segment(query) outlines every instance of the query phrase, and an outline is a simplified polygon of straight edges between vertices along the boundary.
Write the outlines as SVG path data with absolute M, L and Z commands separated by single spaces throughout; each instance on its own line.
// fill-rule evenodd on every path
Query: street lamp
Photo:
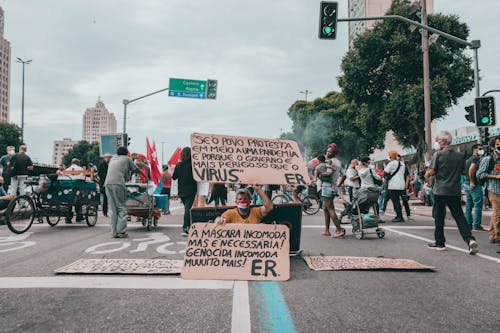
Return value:
M 306 89 L 305 91 L 301 91 L 299 92 L 305 95 L 305 100 L 307 103 L 307 100 L 308 94 L 312 93 L 312 92 Z
M 24 145 L 24 95 L 25 69 L 25 65 L 29 64 L 33 61 L 31 60 L 27 60 L 25 61 L 18 57 L 16 61 L 16 62 L 21 63 L 22 63 L 22 110 L 21 129 L 21 141 Z

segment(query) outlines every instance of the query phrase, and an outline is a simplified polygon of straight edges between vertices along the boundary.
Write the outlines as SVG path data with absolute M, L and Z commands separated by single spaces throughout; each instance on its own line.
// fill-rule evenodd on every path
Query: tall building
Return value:
M 348 15 L 350 18 L 355 17 L 366 17 L 381 16 L 385 15 L 390 8 L 393 0 L 348 0 Z M 358 21 L 349 23 L 349 48 L 352 48 L 354 40 L 356 36 L 373 27 L 378 21 Z M 433 0 L 426 0 L 427 6 L 427 13 L 433 13 Z M 420 3 L 420 0 L 413 0 L 412 2 Z
M 59 166 L 62 162 L 62 160 L 63 156 L 67 154 L 70 149 L 80 141 L 76 141 L 69 139 L 71 138 L 63 138 L 63 140 L 58 140 L 54 141 L 53 157 L 52 159 L 53 165 Z
M 109 112 L 102 101 L 99 98 L 95 106 L 96 107 L 87 108 L 84 113 L 83 118 L 83 139 L 91 143 L 100 141 L 100 136 L 106 134 L 111 134 L 116 133 L 117 123 L 114 114 Z
M 4 37 L 4 12 L 1 6 L 0 8 L 0 121 L 5 122 L 9 122 L 9 103 L 10 81 L 10 74 L 11 52 L 10 43 Z

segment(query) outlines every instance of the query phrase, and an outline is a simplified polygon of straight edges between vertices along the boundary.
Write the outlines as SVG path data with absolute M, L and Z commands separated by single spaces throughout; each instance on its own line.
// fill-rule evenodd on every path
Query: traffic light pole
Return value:
M 476 97 L 480 97 L 479 80 L 478 51 L 481 42 L 478 40 L 467 41 L 437 29 L 399 15 L 387 15 L 385 16 L 364 17 L 354 18 L 340 18 L 336 20 L 339 22 L 368 21 L 379 20 L 398 20 L 421 28 L 427 31 L 429 31 L 448 39 L 467 46 L 474 51 L 475 66 L 474 69 L 474 80 Z M 430 102 L 429 104 L 429 111 L 428 120 L 425 116 L 425 141 L 427 147 L 426 154 L 426 159 L 430 160 L 430 156 L 432 144 L 430 132 L 431 132 Z M 479 127 L 478 129 L 479 133 L 481 133 Z
M 127 109 L 127 105 L 138 100 L 145 98 L 164 91 L 168 90 L 170 88 L 166 88 L 147 94 L 134 99 L 129 100 L 127 99 L 123 99 L 124 110 L 123 127 L 123 133 L 126 133 L 126 121 Z

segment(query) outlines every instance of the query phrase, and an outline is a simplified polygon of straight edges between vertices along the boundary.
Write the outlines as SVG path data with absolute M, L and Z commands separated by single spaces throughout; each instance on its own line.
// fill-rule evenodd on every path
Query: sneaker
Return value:
M 475 227 L 474 226 L 472 230 L 475 231 L 489 231 L 485 229 L 480 225 L 481 226 Z
M 414 218 L 410 216 L 407 217 L 408 222 L 414 221 Z
M 434 242 L 432 243 L 428 243 L 427 247 L 430 249 L 436 250 L 439 251 L 444 251 L 446 250 L 446 246 L 444 245 L 438 245 Z
M 184 229 L 183 230 L 181 233 L 181 236 L 186 237 L 188 236 L 188 231 Z
M 469 254 L 476 254 L 478 251 L 478 245 L 476 241 L 472 239 L 469 242 Z
M 393 219 L 392 218 L 391 222 L 396 223 L 401 223 L 405 222 L 403 218 L 397 217 Z
M 129 237 L 127 233 L 118 233 L 118 234 L 113 237 L 115 238 L 127 238 Z

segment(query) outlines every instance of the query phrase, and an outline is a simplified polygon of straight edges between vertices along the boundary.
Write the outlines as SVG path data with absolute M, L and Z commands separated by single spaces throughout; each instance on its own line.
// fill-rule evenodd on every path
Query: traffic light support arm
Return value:
M 168 90 L 170 88 L 166 88 L 159 90 L 130 100 L 126 99 L 123 99 L 124 110 L 123 129 L 123 133 L 126 133 L 126 121 L 127 105 L 138 100 L 142 99 L 161 92 Z
M 480 96 L 485 96 L 490 93 L 495 92 L 500 92 L 500 90 L 491 90 L 487 91 Z

